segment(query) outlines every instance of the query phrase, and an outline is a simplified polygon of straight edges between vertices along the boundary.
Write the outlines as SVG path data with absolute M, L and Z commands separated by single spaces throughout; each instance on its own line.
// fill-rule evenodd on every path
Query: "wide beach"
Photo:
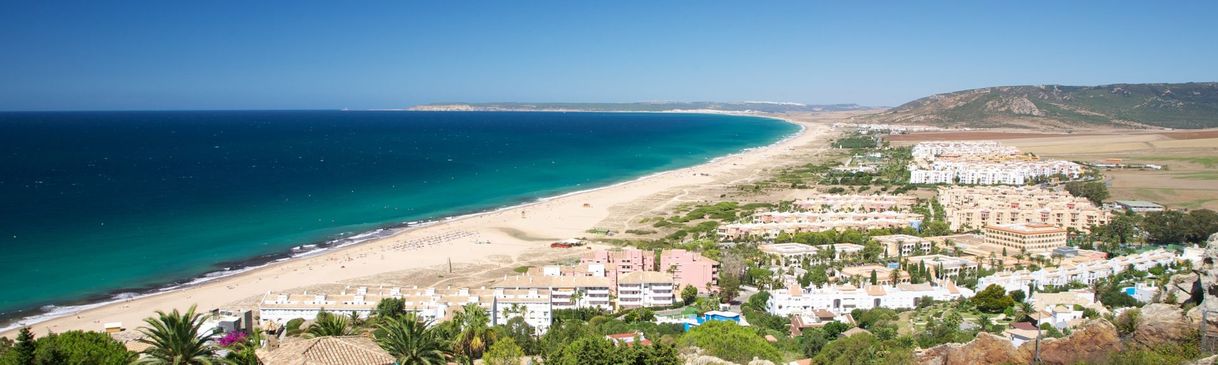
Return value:
M 418 285 L 485 286 L 520 266 L 541 264 L 576 256 L 581 250 L 551 249 L 548 244 L 559 239 L 590 236 L 586 231 L 593 228 L 606 228 L 621 231 L 648 213 L 663 211 L 676 203 L 709 199 L 712 191 L 763 177 L 767 168 L 796 163 L 824 148 L 833 115 L 815 115 L 788 121 L 805 127 L 800 133 L 775 144 L 720 158 L 704 164 L 657 174 L 636 180 L 492 212 L 455 218 L 404 231 L 392 236 L 268 265 L 239 274 L 153 295 L 135 298 L 73 313 L 31 325 L 34 332 L 81 330 L 101 330 L 104 323 L 121 322 L 127 330 L 115 337 L 131 339 L 144 319 L 158 310 L 184 309 L 196 304 L 201 311 L 217 308 L 251 307 L 265 292 L 317 287 Z M 14 337 L 14 329 L 0 335 Z

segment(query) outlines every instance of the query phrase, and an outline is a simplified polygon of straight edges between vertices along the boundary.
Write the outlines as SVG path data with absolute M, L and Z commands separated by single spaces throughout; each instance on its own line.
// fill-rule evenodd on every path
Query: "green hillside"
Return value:
M 1218 127 L 1218 83 L 1183 83 L 1179 84 L 1119 84 L 1096 86 L 1062 86 L 1058 85 L 993 87 L 940 94 L 916 100 L 870 117 L 878 122 L 970 127 L 1015 127 L 1044 126 L 1068 128 L 1075 127 L 1106 126 L 1188 128 L 1203 128 Z

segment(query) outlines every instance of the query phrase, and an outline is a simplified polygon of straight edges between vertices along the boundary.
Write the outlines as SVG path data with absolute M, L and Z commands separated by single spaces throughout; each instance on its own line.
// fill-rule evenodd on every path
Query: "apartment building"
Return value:
M 300 293 L 267 292 L 259 303 L 259 317 L 261 321 L 282 324 L 294 318 L 313 319 L 322 311 L 346 315 L 354 313 L 362 318 L 368 318 L 382 299 L 395 298 L 404 300 L 407 311 L 415 313 L 421 320 L 438 321 L 451 317 L 453 311 L 469 303 L 474 303 L 489 310 L 494 305 L 494 291 L 489 289 L 451 288 L 375 288 L 359 287 L 345 289 L 336 294 L 304 291 Z
M 919 225 L 924 217 L 915 213 L 886 211 L 882 212 L 846 213 L 837 212 L 831 213 L 801 212 L 774 212 L 760 213 L 754 216 L 751 223 L 737 223 L 722 225 L 716 230 L 720 239 L 730 241 L 748 238 L 772 241 L 782 234 L 793 234 L 803 232 L 819 232 L 831 230 L 865 230 L 881 228 L 896 228 L 913 227 Z
M 904 195 L 873 195 L 851 194 L 819 194 L 803 199 L 797 200 L 793 203 L 794 207 L 802 211 L 821 212 L 870 212 L 893 211 L 906 211 L 916 204 L 916 197 Z
M 932 271 L 937 279 L 942 279 L 957 276 L 962 273 L 972 272 L 976 272 L 978 265 L 975 261 L 969 259 L 936 254 L 936 255 L 913 256 L 905 258 L 906 262 L 910 265 L 923 265 Z
M 1053 225 L 1037 223 L 1027 224 L 1002 224 L 986 226 L 983 230 L 984 241 L 988 244 L 1007 248 L 1010 255 L 1023 252 L 1030 253 L 1038 253 L 1049 252 L 1055 249 L 1066 245 L 1067 234 L 1066 230 Z
M 938 190 L 938 200 L 944 210 L 945 216 L 951 230 L 975 229 L 998 224 L 1045 223 L 1064 228 L 1073 228 L 1080 231 L 1088 231 L 1091 226 L 1106 224 L 1110 217 L 1110 213 L 1083 198 L 1075 197 L 1065 192 L 1045 189 L 1037 187 L 943 187 Z
M 526 290 L 530 289 L 549 290 L 553 310 L 581 308 L 599 308 L 612 311 L 613 307 L 610 297 L 611 292 L 614 288 L 608 278 L 602 277 L 574 276 L 553 276 L 519 275 L 505 278 L 492 286 L 496 289 L 507 289 Z
M 783 267 L 800 267 L 805 259 L 812 263 L 818 261 L 818 257 L 819 249 L 815 246 L 799 243 L 778 243 L 776 244 L 766 244 L 758 245 L 759 250 L 774 257 L 779 260 L 779 265 Z
M 848 313 L 855 309 L 889 308 L 894 309 L 911 309 L 916 307 L 921 298 L 930 297 L 936 300 L 951 300 L 959 298 L 969 298 L 973 296 L 973 291 L 956 285 L 949 281 L 940 287 L 929 284 L 899 284 L 895 286 L 869 285 L 858 287 L 847 285 L 830 285 L 819 289 L 813 286 L 806 288 L 791 286 L 786 289 L 770 290 L 771 297 L 767 304 L 767 311 L 774 315 L 784 316 L 813 314 L 818 310 L 824 310 L 837 314 Z
M 934 245 L 932 241 L 916 236 L 901 234 L 891 235 L 875 236 L 871 238 L 881 244 L 885 249 L 885 256 L 890 257 L 921 255 L 928 254 L 932 252 Z
M 595 272 L 598 264 L 602 276 L 608 277 L 611 281 L 611 285 L 616 285 L 619 276 L 625 274 L 638 271 L 654 271 L 656 267 L 656 258 L 654 252 L 629 248 L 617 250 L 596 250 L 586 253 L 581 256 L 580 264 L 592 266 Z M 582 274 L 578 270 L 573 274 L 578 275 Z
M 1117 257 L 1108 260 L 1088 262 L 1043 269 L 1033 272 L 1022 270 L 1014 272 L 1001 272 L 979 279 L 977 287 L 982 288 L 992 285 L 998 285 L 1009 291 L 1022 289 L 1026 291 L 1030 284 L 1040 289 L 1045 285 L 1062 286 L 1074 282 L 1090 284 L 1100 279 L 1108 277 L 1125 270 L 1130 266 L 1140 270 L 1146 270 L 1156 265 L 1168 265 L 1180 259 L 1176 254 L 1160 249 L 1135 254 Z
M 550 291 L 542 289 L 515 289 L 495 288 L 494 293 L 494 303 L 491 309 L 492 325 L 506 324 L 511 318 L 521 317 L 540 334 L 545 334 L 552 321 L 552 305 Z
M 672 274 L 652 271 L 638 271 L 625 274 L 619 277 L 617 288 L 617 303 L 619 308 L 627 309 L 645 307 L 652 307 L 671 306 L 674 302 L 675 280 Z
M 916 184 L 958 184 L 981 185 L 1023 185 L 1033 178 L 1056 175 L 1063 175 L 1076 178 L 1082 174 L 1082 167 L 1074 162 L 1056 160 L 1043 161 L 1034 156 L 1023 154 L 1016 148 L 999 144 L 993 141 L 941 141 L 939 142 L 923 142 L 913 146 L 912 153 L 914 161 L 909 164 L 910 182 Z
M 663 250 L 660 260 L 660 271 L 673 274 L 674 283 L 678 285 L 678 289 L 688 286 L 693 286 L 701 292 L 705 293 L 707 289 L 717 290 L 718 282 L 719 262 L 705 257 L 700 254 L 681 249 Z

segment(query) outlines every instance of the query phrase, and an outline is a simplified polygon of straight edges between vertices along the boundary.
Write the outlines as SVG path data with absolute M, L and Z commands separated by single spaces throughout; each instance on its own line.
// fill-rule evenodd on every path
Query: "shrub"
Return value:
M 754 358 L 758 358 L 777 362 L 781 357 L 780 352 L 772 345 L 753 331 L 732 322 L 722 321 L 711 321 L 691 329 L 681 340 L 682 344 L 701 348 L 711 355 L 729 361 L 741 363 L 747 363 Z
M 1116 317 L 1113 323 L 1120 335 L 1125 336 L 1134 332 L 1140 320 L 1140 310 L 1136 308 L 1132 308 L 1126 310 Z

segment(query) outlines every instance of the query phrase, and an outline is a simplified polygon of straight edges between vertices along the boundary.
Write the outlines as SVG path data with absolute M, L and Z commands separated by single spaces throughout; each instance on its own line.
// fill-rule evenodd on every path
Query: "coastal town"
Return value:
M 419 358 L 495 364 L 578 363 L 593 350 L 653 363 L 687 363 L 703 357 L 738 363 L 837 363 L 850 346 L 889 349 L 874 356 L 898 363 L 936 363 L 953 350 L 947 344 L 986 340 L 1042 359 L 1060 347 L 1040 346 L 1112 322 L 1123 336 L 1138 331 L 1139 307 L 1197 305 L 1191 283 L 1200 283 L 1196 270 L 1213 264 L 1204 242 L 1217 224 L 1208 210 L 1176 211 L 1151 202 L 1109 199 L 1101 169 L 1071 161 L 1044 159 L 997 141 L 924 141 L 895 146 L 886 137 L 924 129 L 840 123 L 827 127 L 802 123 L 829 138 L 797 141 L 816 148 L 772 152 L 798 155 L 764 175 L 716 190 L 720 197 L 641 208 L 622 226 L 587 225 L 579 236 L 529 244 L 540 260 L 476 279 L 429 285 L 377 278 L 319 282 L 258 292 L 252 299 L 205 308 L 169 307 L 143 324 L 98 320 L 82 325 L 138 352 L 159 346 L 157 323 L 191 322 L 199 350 L 240 363 L 279 364 L 393 363 L 402 356 L 393 334 L 432 342 L 416 345 L 436 352 Z M 504 249 L 490 231 L 454 227 L 383 244 L 357 245 L 318 257 L 418 254 L 468 241 L 472 250 Z M 1159 224 L 1196 233 L 1165 236 Z M 436 275 L 458 274 L 450 260 Z M 331 265 L 359 265 L 359 259 L 341 259 Z M 16 337 L 36 336 L 26 328 Z

